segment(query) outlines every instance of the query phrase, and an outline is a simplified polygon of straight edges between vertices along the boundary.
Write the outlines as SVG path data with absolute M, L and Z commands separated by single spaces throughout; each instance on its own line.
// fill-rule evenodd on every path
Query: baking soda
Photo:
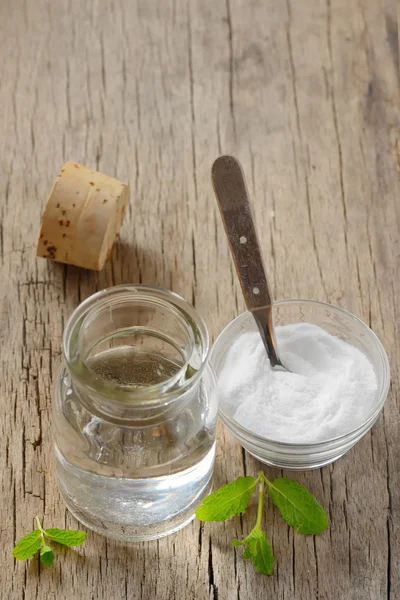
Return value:
M 282 362 L 290 372 L 272 370 L 265 349 L 258 332 L 245 332 L 236 339 L 229 350 L 219 378 L 220 390 L 224 404 L 231 409 L 234 420 L 254 433 L 272 440 L 295 443 L 309 443 L 325 441 L 347 433 L 363 423 L 369 415 L 374 405 L 377 391 L 377 379 L 373 366 L 365 355 L 357 348 L 330 334 L 316 325 L 305 323 L 299 323 L 275 328 L 278 349 Z

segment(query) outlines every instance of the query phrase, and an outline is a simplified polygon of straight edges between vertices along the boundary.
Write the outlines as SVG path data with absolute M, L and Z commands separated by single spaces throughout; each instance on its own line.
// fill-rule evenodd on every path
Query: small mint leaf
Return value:
M 54 559 L 55 558 L 54 553 L 50 547 L 45 545 L 41 548 L 40 553 L 40 562 L 46 566 L 46 567 L 50 567 L 53 563 Z
M 285 478 L 278 478 L 271 485 L 268 481 L 269 488 L 268 493 L 272 500 L 279 510 L 283 518 L 288 524 L 296 529 L 299 533 L 315 535 L 325 530 L 328 526 L 328 518 L 324 510 L 319 504 L 313 495 L 305 488 L 296 482 Z
M 254 491 L 257 480 L 252 477 L 248 476 L 238 478 L 234 481 L 220 488 L 204 499 L 202 504 L 196 511 L 196 516 L 199 520 L 206 521 L 224 521 L 232 516 L 237 515 L 243 512 L 247 506 L 250 499 Z
M 42 542 L 41 534 L 40 530 L 35 530 L 28 534 L 19 540 L 12 552 L 15 559 L 21 560 L 25 560 L 30 558 L 41 548 Z
M 68 530 L 61 529 L 55 528 L 50 528 L 45 530 L 45 535 L 50 539 L 60 544 L 68 546 L 79 546 L 84 542 L 86 538 L 86 534 L 84 531 Z
M 257 527 L 249 534 L 249 536 L 242 541 L 244 542 L 239 542 L 235 545 L 245 544 L 245 549 L 243 555 L 243 559 L 250 559 L 258 572 L 264 575 L 271 575 L 274 567 L 274 558 L 271 547 L 264 533 Z

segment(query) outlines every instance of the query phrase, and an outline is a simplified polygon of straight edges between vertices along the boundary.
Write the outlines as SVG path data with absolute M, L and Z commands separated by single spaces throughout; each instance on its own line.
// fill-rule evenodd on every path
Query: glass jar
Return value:
M 54 441 L 58 481 L 61 493 L 69 509 L 83 524 L 99 533 L 121 540 L 147 540 L 161 537 L 177 531 L 192 519 L 196 508 L 211 489 L 215 447 L 215 430 L 218 406 L 215 377 L 208 363 L 209 339 L 205 324 L 193 308 L 179 296 L 166 290 L 138 285 L 123 285 L 102 291 L 90 297 L 76 309 L 67 323 L 63 337 L 64 362 L 55 383 L 53 409 Z

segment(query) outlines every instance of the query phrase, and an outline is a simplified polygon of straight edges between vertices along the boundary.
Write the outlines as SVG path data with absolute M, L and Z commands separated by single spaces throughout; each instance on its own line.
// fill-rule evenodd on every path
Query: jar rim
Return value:
M 74 368 L 73 358 L 70 351 L 72 339 L 84 324 L 85 320 L 96 308 L 119 296 L 131 297 L 137 301 L 152 301 L 156 304 L 163 305 L 175 311 L 176 315 L 182 318 L 193 336 L 193 340 L 200 342 L 200 366 L 183 379 L 179 387 L 169 386 L 170 379 L 142 388 L 137 388 L 127 391 L 122 402 L 105 393 L 104 389 L 100 390 L 93 384 L 95 377 L 90 382 L 85 381 L 85 389 L 103 396 L 101 404 L 103 409 L 113 404 L 113 410 L 119 406 L 125 410 L 132 406 L 131 399 L 137 410 L 161 404 L 165 406 L 182 394 L 185 390 L 194 385 L 201 376 L 207 362 L 210 348 L 209 335 L 205 322 L 192 305 L 176 293 L 160 287 L 141 284 L 122 284 L 101 290 L 90 296 L 78 305 L 69 318 L 65 326 L 62 339 L 62 351 L 69 371 L 74 379 L 81 381 L 81 372 Z M 190 361 L 186 360 L 179 370 L 171 379 L 176 380 L 178 375 L 186 372 Z M 196 345 L 194 341 L 192 351 Z

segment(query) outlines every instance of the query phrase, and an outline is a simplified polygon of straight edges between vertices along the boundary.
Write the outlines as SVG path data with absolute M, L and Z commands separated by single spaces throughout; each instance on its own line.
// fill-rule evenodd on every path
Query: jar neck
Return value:
M 77 307 L 66 325 L 63 336 L 63 353 L 72 381 L 72 385 L 87 409 L 101 417 L 119 421 L 153 420 L 154 416 L 168 410 L 194 388 L 199 380 L 208 358 L 209 338 L 205 323 L 187 302 L 172 292 L 158 288 L 139 285 L 122 285 L 104 290 L 90 297 Z

